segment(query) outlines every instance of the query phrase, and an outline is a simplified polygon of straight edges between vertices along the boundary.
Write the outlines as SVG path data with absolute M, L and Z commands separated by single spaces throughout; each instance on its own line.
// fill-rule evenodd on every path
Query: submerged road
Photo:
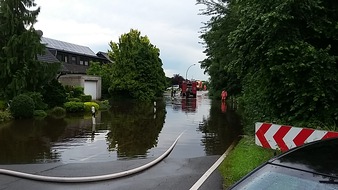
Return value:
M 73 158 L 74 160 L 65 159 L 55 163 L 11 165 L 0 165 L 0 169 L 6 169 L 33 174 L 45 176 L 62 177 L 82 177 L 106 175 L 133 169 L 153 161 L 157 158 L 161 152 L 165 152 L 182 132 L 185 131 L 170 154 L 157 164 L 141 172 L 125 177 L 95 182 L 71 183 L 62 183 L 37 181 L 0 174 L 0 190 L 7 189 L 12 190 L 37 190 L 41 189 L 48 190 L 60 189 L 65 190 L 71 189 L 88 190 L 98 189 L 139 190 L 147 189 L 176 190 L 188 190 L 192 188 L 204 190 L 221 190 L 223 181 L 218 169 L 214 170 L 206 180 L 199 180 L 213 165 L 220 157 L 219 152 L 215 154 L 212 150 L 221 149 L 215 145 L 221 142 L 222 146 L 222 150 L 232 143 L 233 139 L 233 128 L 229 127 L 231 123 L 232 116 L 210 111 L 210 100 L 199 96 L 196 101 L 189 104 L 182 101 L 177 104 L 167 105 L 166 110 L 167 111 L 165 125 L 162 129 L 158 137 L 157 147 L 156 151 L 150 151 L 145 158 L 139 158 L 124 160 L 109 159 L 109 154 L 101 154 L 102 147 L 106 142 L 103 137 L 103 144 L 92 144 L 98 147 L 93 147 L 96 151 L 92 152 L 80 151 L 76 151 L 76 153 L 84 152 L 86 157 Z M 201 122 L 206 122 L 205 118 L 211 118 L 210 123 L 213 124 L 213 128 L 199 129 Z M 218 139 L 211 138 L 218 135 L 222 137 Z M 196 182 L 200 182 L 198 186 L 194 186 Z M 220 130 L 217 134 L 212 132 Z M 213 145 L 213 140 L 218 141 Z M 101 159 L 104 155 L 105 161 Z M 213 116 L 209 116 L 212 112 Z
M 22 189 L 29 190 L 44 189 L 48 190 L 61 189 L 79 189 L 83 190 L 88 189 L 117 189 L 121 190 L 142 189 L 190 189 L 216 161 L 221 156 L 208 156 L 185 158 L 181 156 L 183 152 L 188 153 L 185 145 L 179 141 L 176 146 L 169 156 L 154 166 L 142 172 L 129 176 L 105 181 L 81 183 L 66 183 L 44 182 L 25 179 L 4 175 L 0 175 L 0 189 Z M 150 162 L 156 158 L 143 159 L 124 161 L 121 160 L 109 162 L 93 163 L 76 163 L 64 164 L 60 163 L 46 164 L 12 165 L 2 165 L 0 168 L 7 169 L 35 174 L 48 176 L 71 177 L 91 176 L 104 175 L 123 171 L 139 167 Z M 214 189 L 212 190 L 222 189 L 222 179 L 218 171 L 219 170 L 215 170 L 202 185 L 199 189 Z

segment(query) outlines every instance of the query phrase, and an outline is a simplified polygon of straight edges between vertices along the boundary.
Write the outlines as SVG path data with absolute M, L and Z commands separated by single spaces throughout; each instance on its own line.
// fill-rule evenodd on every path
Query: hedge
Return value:
M 82 112 L 84 111 L 84 103 L 82 102 L 67 102 L 64 104 L 64 108 L 65 108 L 67 112 L 73 113 Z

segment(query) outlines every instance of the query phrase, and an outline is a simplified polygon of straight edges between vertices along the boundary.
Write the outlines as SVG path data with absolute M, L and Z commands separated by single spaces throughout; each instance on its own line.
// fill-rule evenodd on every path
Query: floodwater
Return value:
M 200 91 L 196 99 L 174 99 L 166 98 L 153 104 L 147 104 L 136 102 L 112 102 L 111 110 L 98 112 L 95 119 L 95 126 L 90 115 L 69 115 L 61 120 L 50 117 L 42 120 L 29 120 L 15 121 L 0 125 L 0 164 L 24 164 L 61 162 L 66 163 L 100 162 L 158 157 L 173 143 L 178 136 L 182 134 L 175 148 L 176 156 L 187 158 L 211 155 L 221 155 L 239 134 L 241 130 L 239 118 L 235 112 L 227 108 L 225 104 L 221 105 L 220 101 L 212 101 Z

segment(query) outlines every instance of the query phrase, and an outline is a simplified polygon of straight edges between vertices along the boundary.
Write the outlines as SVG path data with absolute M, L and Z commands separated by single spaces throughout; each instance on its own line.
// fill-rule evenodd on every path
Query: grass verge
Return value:
M 274 150 L 269 149 L 265 149 L 256 145 L 253 137 L 249 136 L 244 136 L 239 142 L 236 146 L 229 154 L 221 164 L 219 168 L 224 179 L 223 185 L 225 189 L 229 188 L 233 184 L 258 166 L 265 162 L 274 156 Z

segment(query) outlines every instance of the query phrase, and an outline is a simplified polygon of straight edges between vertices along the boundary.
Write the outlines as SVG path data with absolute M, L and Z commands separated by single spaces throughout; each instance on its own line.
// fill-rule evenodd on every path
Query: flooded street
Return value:
M 99 112 L 96 117 L 96 125 L 92 125 L 92 119 L 90 115 L 69 115 L 63 119 L 47 118 L 43 120 L 33 120 L 15 121 L 0 125 L 0 164 L 16 164 L 49 163 L 57 162 L 70 163 L 103 162 L 118 160 L 140 159 L 157 157 L 163 153 L 183 131 L 183 134 L 172 156 L 183 158 L 189 158 L 210 155 L 221 155 L 240 132 L 240 121 L 235 112 L 229 109 L 219 101 L 212 101 L 200 92 L 196 99 L 174 99 L 166 98 L 162 101 L 157 101 L 156 105 L 133 102 L 112 102 L 111 110 Z

